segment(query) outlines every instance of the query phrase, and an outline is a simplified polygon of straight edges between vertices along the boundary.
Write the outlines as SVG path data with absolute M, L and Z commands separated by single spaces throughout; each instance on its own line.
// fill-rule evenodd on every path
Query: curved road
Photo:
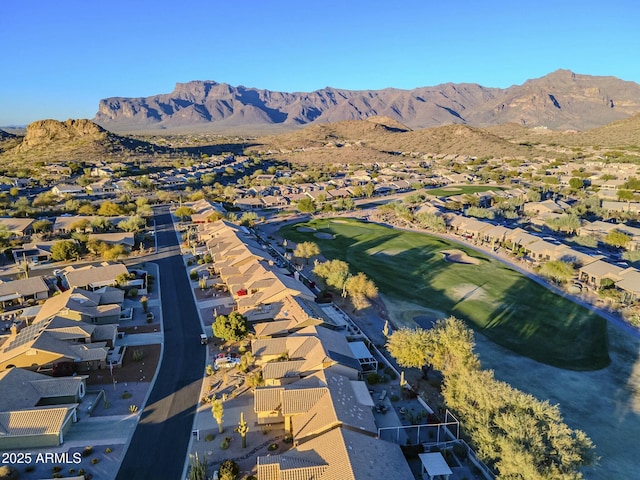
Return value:
M 159 265 L 164 339 L 163 354 L 155 382 L 116 478 L 120 480 L 143 479 L 180 479 L 182 475 L 193 423 L 199 399 L 205 361 L 205 349 L 200 343 L 201 325 L 191 289 L 191 283 L 187 277 L 168 206 L 164 206 L 155 210 L 156 234 L 158 253 L 150 257 L 145 257 L 145 261 L 154 261 Z

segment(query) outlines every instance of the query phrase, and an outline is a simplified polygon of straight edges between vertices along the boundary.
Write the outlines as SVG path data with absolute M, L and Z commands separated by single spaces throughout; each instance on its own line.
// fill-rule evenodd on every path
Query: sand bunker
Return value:
M 305 233 L 315 232 L 315 229 L 310 227 L 298 227 L 297 230 L 298 232 Z
M 314 236 L 321 239 L 329 240 L 333 240 L 334 238 L 334 236 L 332 234 L 323 232 L 319 232 L 314 234 Z
M 462 191 L 462 189 L 458 187 L 445 187 L 440 190 L 447 191 L 452 191 L 450 192 L 457 191 Z
M 439 252 L 443 254 L 445 261 L 454 263 L 465 264 L 479 264 L 480 262 L 477 258 L 471 257 L 461 250 L 454 249 L 452 250 L 444 250 Z

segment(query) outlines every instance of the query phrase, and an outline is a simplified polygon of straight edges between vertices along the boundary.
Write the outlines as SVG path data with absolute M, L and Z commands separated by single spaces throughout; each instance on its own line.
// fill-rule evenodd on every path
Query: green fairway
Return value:
M 492 190 L 504 190 L 504 187 L 481 185 L 462 185 L 458 186 L 452 186 L 430 189 L 426 189 L 425 192 L 426 194 L 435 196 L 440 197 L 447 197 L 455 195 L 466 194 L 471 194 L 479 192 L 484 192 Z
M 362 271 L 372 278 L 382 293 L 465 319 L 475 329 L 485 334 L 495 342 L 518 353 L 551 365 L 574 370 L 590 370 L 602 368 L 609 363 L 605 320 L 582 307 L 553 293 L 500 262 L 482 255 L 462 245 L 429 235 L 393 229 L 375 224 L 343 219 L 320 219 L 281 228 L 279 234 L 296 242 L 313 241 L 319 245 L 322 253 L 328 259 L 341 259 L 347 261 L 354 272 Z M 446 250 L 460 250 L 470 256 L 475 263 L 452 263 L 444 260 Z M 317 237 L 316 232 L 331 233 L 335 238 L 330 240 Z M 317 231 L 299 232 L 298 227 L 310 227 Z

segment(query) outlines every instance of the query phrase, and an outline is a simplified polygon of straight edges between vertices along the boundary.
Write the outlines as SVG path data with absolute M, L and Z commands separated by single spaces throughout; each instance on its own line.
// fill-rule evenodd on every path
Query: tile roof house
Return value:
M 106 288 L 101 291 L 89 291 L 78 288 L 71 288 L 66 291 L 50 298 L 44 303 L 33 321 L 37 322 L 57 316 L 73 320 L 86 322 L 92 324 L 102 324 L 115 323 L 120 319 L 121 305 L 124 299 L 124 292 L 118 289 Z
M 224 215 L 226 212 L 225 208 L 219 203 L 213 203 L 208 201 L 204 199 L 201 199 L 189 205 L 193 212 L 191 216 L 192 222 L 198 224 L 203 223 L 207 223 L 210 221 L 208 219 L 212 214 L 217 213 Z
M 254 329 L 257 338 L 272 337 L 287 335 L 307 326 L 330 323 L 316 303 L 308 300 L 300 296 L 294 296 L 288 295 L 280 300 L 257 308 L 265 310 L 264 314 L 270 321 L 255 324 Z M 254 310 L 249 310 L 244 314 L 249 318 L 254 318 Z
M 259 480 L 352 480 L 391 479 L 412 479 L 414 476 L 405 459 L 399 446 L 373 437 L 344 428 L 335 428 L 323 434 L 309 440 L 280 455 L 260 456 L 257 460 L 257 475 Z
M 112 233 L 88 234 L 88 240 L 93 240 L 105 243 L 110 245 L 119 244 L 126 245 L 130 249 L 135 246 L 135 236 L 133 232 L 116 232 Z
M 362 369 L 359 362 L 353 354 L 345 337 L 342 333 L 318 326 L 310 326 L 302 329 L 286 337 L 278 338 L 257 339 L 252 341 L 252 352 L 258 365 L 263 365 L 262 374 L 266 385 L 284 385 L 305 377 L 322 370 L 330 368 L 335 372 L 354 380 L 358 379 Z
M 120 275 L 129 273 L 125 265 L 118 263 L 116 264 L 106 264 L 99 266 L 90 265 L 82 267 L 75 268 L 71 266 L 65 269 L 65 277 L 69 288 L 76 287 L 88 290 L 96 290 L 105 286 L 112 286 L 116 285 L 116 278 Z
M 9 232 L 15 237 L 22 237 L 28 235 L 32 233 L 32 225 L 35 220 L 31 218 L 0 217 L 0 224 L 6 226 Z
M 44 300 L 48 298 L 49 288 L 43 277 L 37 276 L 23 279 L 5 282 L 0 281 L 0 301 L 3 305 L 7 302 L 14 302 L 18 304 L 23 304 L 25 300 L 33 299 L 34 300 Z
M 46 320 L 33 323 L 18 332 L 17 328 L 13 327 L 10 335 L 0 347 L 0 370 L 12 367 L 26 368 L 33 370 L 55 370 L 58 364 L 65 363 L 74 363 L 76 371 L 87 371 L 105 367 L 108 350 L 107 342 L 101 342 L 85 343 L 87 339 L 82 329 L 76 329 L 73 335 L 67 330 L 67 334 L 72 339 L 64 339 L 62 332 L 47 328 L 54 322 L 54 317 Z M 85 341 L 73 341 L 80 338 Z

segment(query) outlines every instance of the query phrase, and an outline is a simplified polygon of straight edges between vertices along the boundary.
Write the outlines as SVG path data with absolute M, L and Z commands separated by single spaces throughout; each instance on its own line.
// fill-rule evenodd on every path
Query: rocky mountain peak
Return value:
M 474 83 L 460 84 L 447 83 L 432 87 L 422 87 L 411 90 L 387 89 L 358 91 L 327 88 L 310 92 L 278 92 L 209 81 L 195 81 L 177 84 L 173 92 L 144 98 L 111 98 L 101 100 L 95 121 L 112 131 L 125 131 L 199 127 L 269 126 L 274 124 L 291 130 L 305 124 L 317 124 L 385 116 L 412 129 L 417 129 L 450 124 L 463 124 L 481 127 L 512 122 L 528 126 L 542 126 L 552 129 L 586 130 L 625 118 L 640 111 L 640 85 L 611 77 L 580 75 L 564 68 L 539 78 L 504 89 L 488 88 Z

